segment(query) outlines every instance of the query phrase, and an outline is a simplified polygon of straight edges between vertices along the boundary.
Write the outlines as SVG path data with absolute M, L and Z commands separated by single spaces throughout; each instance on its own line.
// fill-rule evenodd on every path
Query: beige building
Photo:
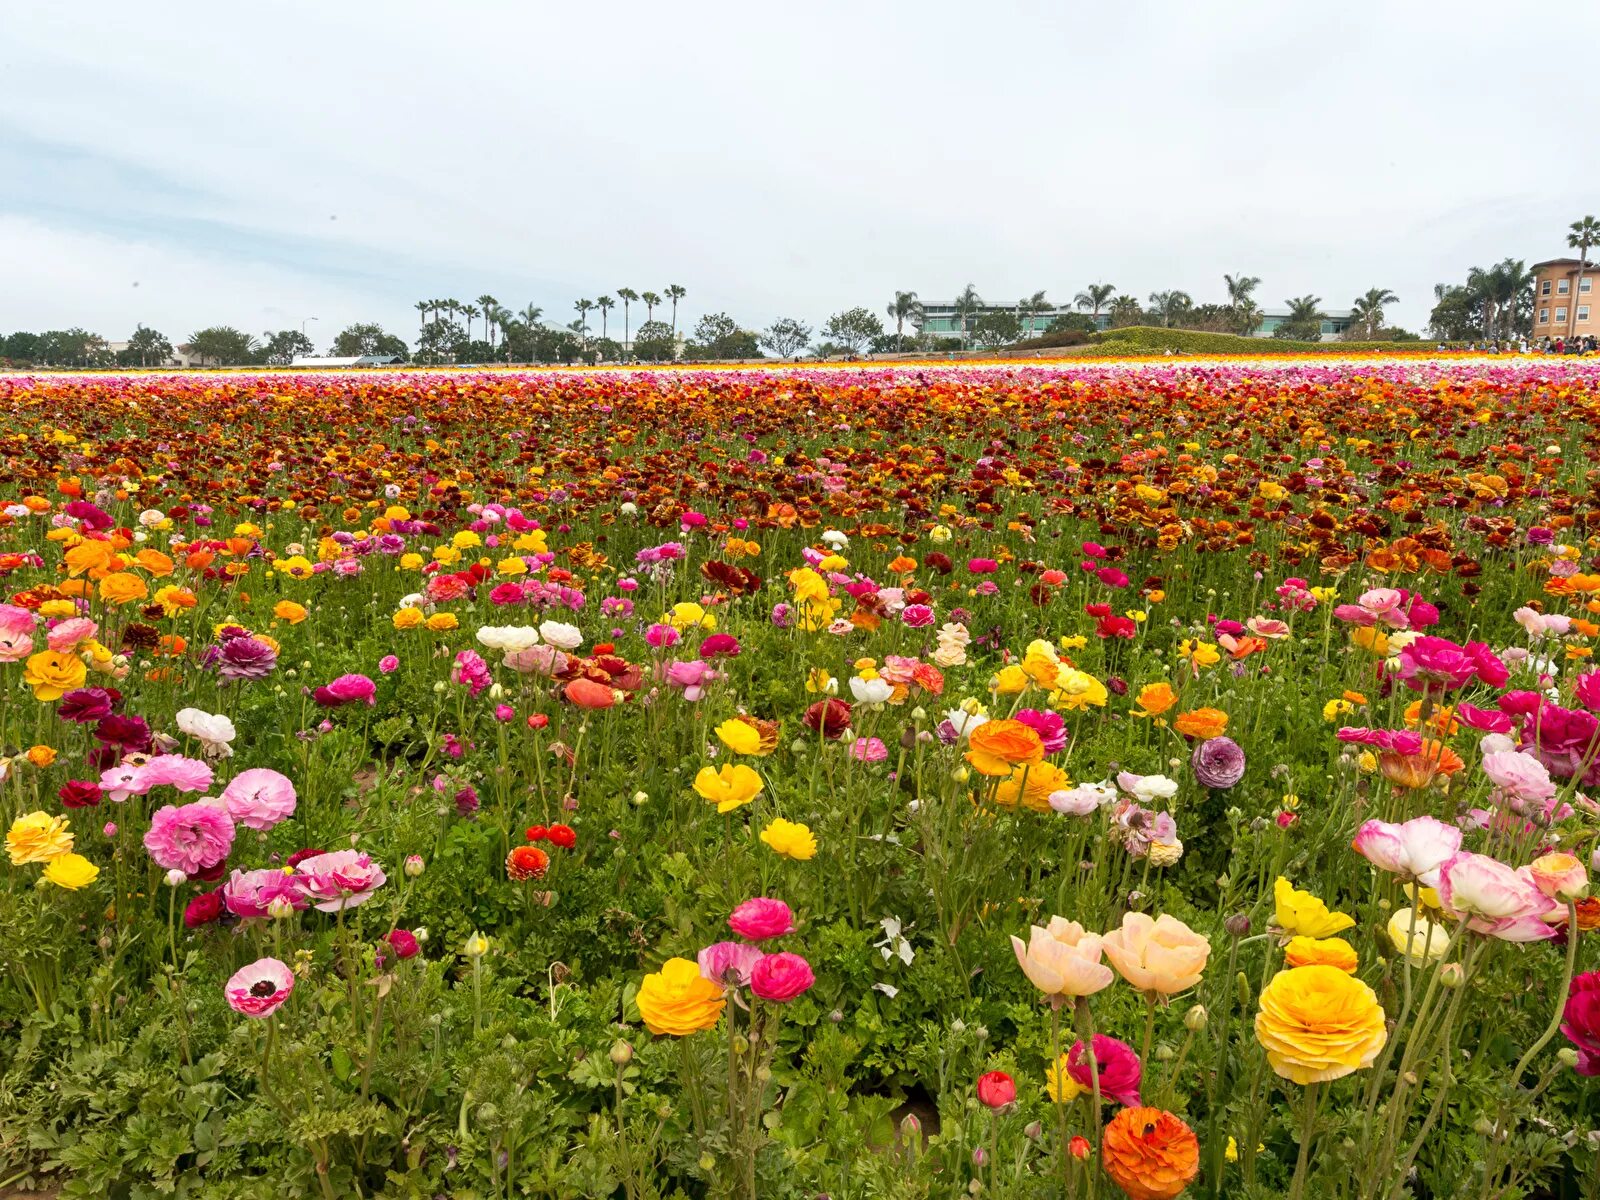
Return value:
M 1535 264 L 1533 337 L 1563 338 L 1600 334 L 1600 312 L 1593 303 L 1600 293 L 1595 284 L 1597 268 L 1595 263 L 1583 263 L 1573 258 L 1561 258 Z

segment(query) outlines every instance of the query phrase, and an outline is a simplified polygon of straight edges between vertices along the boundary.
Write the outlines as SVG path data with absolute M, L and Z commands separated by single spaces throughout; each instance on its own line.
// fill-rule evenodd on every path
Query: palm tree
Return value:
M 579 320 L 573 328 L 573 332 L 580 334 L 585 347 L 587 346 L 587 314 L 595 308 L 594 302 L 587 299 L 581 299 L 576 301 L 574 306 L 579 315 Z
M 1500 315 L 1499 336 L 1510 337 L 1515 333 L 1519 314 L 1531 310 L 1536 276 L 1527 269 L 1524 261 L 1506 258 L 1492 269 L 1491 276 L 1494 282 Z
M 531 329 L 536 328 L 542 315 L 542 309 L 529 303 L 517 316 Z
M 1017 311 L 1020 328 L 1029 333 L 1035 332 L 1031 318 L 1038 314 L 1049 311 L 1055 307 L 1046 297 L 1046 292 L 1041 290 L 1018 302 Z
M 1373 340 L 1383 327 L 1384 309 L 1388 304 L 1396 302 L 1398 298 L 1391 290 L 1383 288 L 1372 288 L 1354 301 L 1352 307 L 1352 319 L 1362 327 L 1366 340 Z
M 477 302 L 485 319 L 485 339 L 492 345 L 491 324 L 492 313 L 499 307 L 498 299 L 487 293 L 477 298 Z
M 1089 286 L 1078 293 L 1074 300 L 1075 306 L 1081 310 L 1090 311 L 1092 320 L 1098 325 L 1098 318 L 1102 309 L 1116 293 L 1114 285 L 1096 283 Z
M 953 311 L 960 323 L 962 348 L 966 350 L 970 329 L 970 318 L 982 309 L 983 303 L 973 284 L 969 283 L 958 296 L 953 305 Z
M 1131 325 L 1143 319 L 1143 311 L 1135 297 L 1123 295 L 1115 298 L 1108 307 L 1107 311 L 1113 326 Z
M 630 338 L 629 309 L 629 304 L 640 299 L 639 294 L 631 288 L 624 287 L 617 289 L 617 296 L 622 301 L 624 309 L 624 323 L 625 327 L 623 345 L 625 355 L 628 351 Z
M 1579 264 L 1575 289 L 1570 308 L 1569 336 L 1575 329 L 1578 305 L 1587 264 L 1587 254 L 1590 247 L 1600 242 L 1600 223 L 1594 216 L 1587 216 L 1571 224 L 1567 240 L 1569 247 L 1579 250 Z
M 479 314 L 479 309 L 475 306 L 471 304 L 461 305 L 460 312 L 465 322 L 468 340 L 471 340 L 473 323 Z
M 1284 324 L 1290 326 L 1317 324 L 1317 337 L 1320 338 L 1320 323 L 1324 316 L 1320 308 L 1322 302 L 1321 298 L 1307 294 L 1302 296 L 1285 300 L 1289 310 L 1288 316 Z
M 661 296 L 651 291 L 646 291 L 640 294 L 640 300 L 647 305 L 647 323 L 653 320 L 653 309 L 664 302 Z
M 615 305 L 615 301 L 608 295 L 602 295 L 596 300 L 595 305 L 602 315 L 602 340 L 607 338 L 607 325 L 608 313 Z
M 1241 275 L 1237 277 L 1227 274 L 1223 274 L 1231 306 L 1237 307 L 1250 301 L 1254 291 L 1260 284 L 1262 280 L 1258 277 Z
M 427 315 L 432 305 L 432 301 L 420 300 L 414 306 L 419 314 L 419 336 L 425 332 L 427 321 Z
M 665 291 L 665 295 L 671 302 L 672 307 L 671 328 L 673 336 L 675 339 L 676 327 L 676 313 L 678 301 L 686 296 L 686 289 L 679 285 L 674 284 L 668 286 Z
M 1193 303 L 1189 294 L 1180 290 L 1151 293 L 1149 300 L 1151 310 L 1160 315 L 1163 327 L 1171 327 L 1174 321 L 1190 308 Z
M 896 346 L 903 351 L 903 324 L 908 320 L 919 326 L 924 318 L 924 308 L 914 291 L 896 291 L 893 303 L 887 307 L 887 313 L 896 323 Z

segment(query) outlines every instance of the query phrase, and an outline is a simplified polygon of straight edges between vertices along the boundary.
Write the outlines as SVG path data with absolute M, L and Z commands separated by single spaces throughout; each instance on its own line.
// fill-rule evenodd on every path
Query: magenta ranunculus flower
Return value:
M 1068 741 L 1068 737 L 1064 720 L 1061 715 L 1051 710 L 1022 709 L 1016 713 L 1014 719 L 1031 728 L 1040 736 L 1046 754 L 1053 754 L 1065 749 Z
M 1367 820 L 1359 829 L 1352 844 L 1355 850 L 1381 869 L 1411 880 L 1417 880 L 1427 887 L 1438 887 L 1440 865 L 1459 851 L 1462 834 L 1458 827 L 1446 824 L 1431 816 L 1423 815 L 1398 824 L 1375 819 Z
M 400 660 L 396 655 L 388 654 L 383 657 L 379 662 L 378 667 L 380 673 L 389 674 L 398 669 L 400 665 Z
M 1578 1049 L 1577 1073 L 1586 1076 L 1600 1075 L 1600 972 L 1586 972 L 1572 977 L 1560 1032 Z
M 361 674 L 345 674 L 314 690 L 313 699 L 322 707 L 336 707 L 351 703 L 364 702 L 370 706 L 375 704 L 375 683 L 368 677 Z
M 1456 704 L 1453 710 L 1453 718 L 1464 726 L 1490 733 L 1509 734 L 1513 728 L 1511 718 L 1503 712 L 1480 707 L 1464 701 Z
M 1358 727 L 1341 727 L 1336 733 L 1337 739 L 1344 742 L 1364 745 L 1405 755 L 1421 753 L 1424 739 L 1419 732 L 1408 730 L 1389 730 Z
M 279 772 L 268 768 L 253 768 L 241 772 L 228 783 L 220 797 L 236 822 L 258 831 L 267 831 L 296 812 L 297 794 L 292 782 Z
M 295 880 L 310 903 L 322 912 L 333 912 L 356 907 L 366 902 L 387 880 L 382 868 L 364 852 L 350 849 L 320 854 L 300 861 L 296 866 Z
M 269 915 L 268 907 L 274 900 L 283 899 L 298 911 L 307 907 L 307 901 L 293 874 L 280 869 L 265 868 L 251 871 L 234 870 L 221 889 L 222 901 L 228 911 L 241 918 L 261 918 Z
M 192 875 L 216 866 L 225 860 L 231 848 L 235 834 L 234 822 L 226 810 L 214 802 L 200 801 L 180 806 L 168 805 L 155 811 L 143 840 L 148 853 L 157 864 L 167 870 L 180 870 Z
M 888 750 L 885 744 L 881 739 L 874 737 L 859 737 L 851 744 L 851 756 L 861 762 L 877 762 L 884 761 L 888 756 Z
M 1576 698 L 1585 708 L 1592 711 L 1600 710 L 1600 670 L 1586 672 L 1578 676 L 1575 685 Z
M 699 649 L 699 658 L 709 660 L 721 657 L 735 657 L 739 655 L 742 648 L 737 638 L 732 635 L 724 633 L 713 633 L 703 640 Z
M 901 610 L 900 617 L 903 624 L 911 628 L 924 628 L 932 625 L 935 619 L 935 611 L 930 605 L 922 604 L 908 604 Z
M 795 953 L 781 952 L 762 956 L 751 969 L 750 986 L 753 994 L 765 1000 L 780 1003 L 786 1003 L 808 990 L 815 981 L 814 973 L 805 958 Z
M 1139 1089 L 1142 1075 L 1142 1067 L 1137 1053 L 1125 1043 L 1107 1035 L 1096 1034 L 1092 1039 L 1100 1092 L 1126 1107 L 1137 1107 L 1140 1103 Z M 1094 1078 L 1086 1054 L 1085 1044 L 1081 1040 L 1074 1043 L 1068 1055 L 1068 1076 L 1083 1089 L 1090 1089 Z
M 288 1000 L 295 986 L 295 977 L 286 964 L 276 958 L 266 957 L 240 969 L 226 982 L 225 993 L 229 1004 L 236 1012 L 255 1018 L 263 1018 L 269 1016 Z
M 788 905 L 780 900 L 764 897 L 757 897 L 743 902 L 732 911 L 727 924 L 737 935 L 751 941 L 763 941 L 783 936 L 793 931 L 795 927 L 792 911 Z
M 697 954 L 697 961 L 702 975 L 710 981 L 724 986 L 734 983 L 741 985 L 749 985 L 752 968 L 763 957 L 763 953 L 756 947 L 747 943 L 730 941 L 721 941 L 704 948 Z

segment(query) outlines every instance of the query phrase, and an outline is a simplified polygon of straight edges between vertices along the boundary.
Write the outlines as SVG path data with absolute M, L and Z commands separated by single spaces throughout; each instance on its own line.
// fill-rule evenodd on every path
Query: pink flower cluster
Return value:
M 696 956 L 703 976 L 719 985 L 748 986 L 755 997 L 775 1003 L 786 1003 L 807 991 L 816 980 L 808 961 L 800 955 L 785 951 L 766 953 L 753 943 L 769 941 L 793 932 L 795 926 L 792 911 L 783 901 L 765 897 L 758 897 L 746 901 L 735 908 L 728 921 L 730 928 L 746 942 L 722 941 L 706 947 Z

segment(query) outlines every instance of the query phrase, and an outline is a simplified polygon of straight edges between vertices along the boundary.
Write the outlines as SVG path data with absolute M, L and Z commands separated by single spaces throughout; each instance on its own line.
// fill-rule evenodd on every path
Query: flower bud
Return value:
M 981 1168 L 988 1162 L 988 1154 L 982 1146 L 976 1146 L 972 1152 L 972 1162 L 975 1167 Z
M 710 1172 L 716 1167 L 716 1161 L 713 1155 L 708 1152 L 701 1154 L 698 1160 L 698 1165 L 702 1172 Z
M 1240 1004 L 1246 1006 L 1250 1003 L 1251 993 L 1250 982 L 1245 973 L 1241 971 L 1236 974 L 1236 993 Z
M 951 777 L 954 782 L 959 783 L 966 783 L 970 777 L 970 773 L 967 767 L 961 766 L 951 772 Z
M 1024 1129 L 1025 1135 L 1031 1140 L 1038 1141 L 1042 1135 L 1042 1124 L 1038 1121 L 1032 1121 Z
M 1240 938 L 1245 936 L 1249 933 L 1251 926 L 1249 916 L 1244 913 L 1236 913 L 1226 918 L 1223 923 L 1225 929 L 1232 937 Z
M 635 792 L 632 798 L 632 802 L 636 807 L 641 806 L 648 802 L 649 798 L 648 793 L 642 790 Z
M 411 879 L 419 877 L 424 873 L 425 863 L 421 856 L 413 854 L 406 858 L 404 864 L 404 874 Z
M 1464 983 L 1464 972 L 1460 963 L 1447 963 L 1440 967 L 1439 981 L 1444 987 L 1452 989 L 1459 988 Z
M 269 901 L 266 907 L 267 915 L 274 919 L 286 919 L 292 916 L 296 910 L 293 902 L 286 897 L 279 895 Z
M 609 1058 L 612 1063 L 619 1066 L 626 1064 L 632 1059 L 634 1052 L 630 1044 L 620 1039 L 615 1041 L 609 1051 Z
M 175 868 L 167 871 L 164 879 L 167 886 L 174 888 L 179 887 L 187 881 L 188 877 L 187 873 L 181 870 Z
M 1566 1067 L 1573 1070 L 1577 1067 L 1579 1060 L 1578 1052 L 1573 1047 L 1563 1047 L 1557 1054 L 1558 1060 Z
M 1205 1030 L 1208 1023 L 1208 1013 L 1203 1005 L 1195 1004 L 1186 1013 L 1184 1019 L 1185 1028 L 1190 1032 L 1197 1033 Z
M 1487 1116 L 1480 1116 L 1474 1123 L 1472 1128 L 1476 1134 L 1485 1137 L 1491 1137 L 1495 1132 L 1496 1126 Z
M 1175 1052 L 1169 1044 L 1162 1043 L 1157 1045 L 1153 1052 L 1153 1056 L 1157 1061 L 1164 1062 L 1170 1062 L 1175 1056 Z

